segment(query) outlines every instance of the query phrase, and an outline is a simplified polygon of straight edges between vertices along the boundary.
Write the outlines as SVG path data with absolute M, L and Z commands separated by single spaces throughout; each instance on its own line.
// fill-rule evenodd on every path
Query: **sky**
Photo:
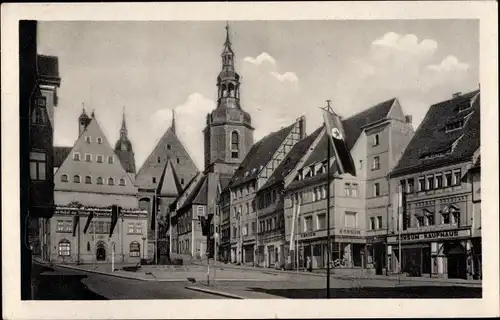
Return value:
M 243 109 L 251 114 L 255 141 L 305 115 L 307 132 L 311 132 L 323 123 L 319 107 L 325 106 L 325 100 L 331 100 L 334 110 L 345 118 L 386 100 L 397 98 L 406 114 L 412 115 L 415 130 L 432 104 L 449 99 L 456 92 L 467 92 L 479 88 L 479 25 L 477 20 L 323 20 L 319 21 L 229 21 L 236 68 L 241 77 L 241 104 Z M 73 146 L 78 134 L 78 119 L 83 105 L 89 114 L 93 110 L 106 136 L 113 145 L 118 138 L 124 108 L 129 135 L 135 154 L 137 169 L 142 165 L 171 123 L 172 110 L 175 110 L 177 134 L 199 168 L 203 170 L 203 129 L 206 123 L 206 114 L 214 109 L 217 96 L 216 79 L 221 67 L 220 55 L 225 38 L 225 21 L 180 21 L 68 22 L 39 22 L 38 53 L 58 56 L 62 82 L 58 91 L 59 103 L 55 111 L 55 146 Z

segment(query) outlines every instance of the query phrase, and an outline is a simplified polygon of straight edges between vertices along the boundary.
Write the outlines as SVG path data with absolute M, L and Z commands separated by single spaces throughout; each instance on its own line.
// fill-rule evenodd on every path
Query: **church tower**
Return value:
M 235 54 L 231 46 L 229 25 L 226 25 L 226 39 L 221 56 L 222 63 L 222 67 L 217 79 L 217 107 L 209 114 L 207 114 L 206 127 L 204 130 L 205 150 L 205 171 L 217 172 L 221 173 L 232 174 L 239 165 L 253 145 L 253 133 L 254 129 L 251 124 L 251 116 L 241 108 L 240 101 L 240 77 L 235 70 L 234 61 Z
M 90 123 L 91 119 L 87 114 L 84 107 L 82 108 L 82 112 L 78 119 L 78 124 L 79 130 L 78 137 L 84 132 L 89 123 Z
M 135 180 L 135 175 L 136 171 L 134 154 L 133 150 L 132 145 L 128 137 L 128 132 L 126 124 L 125 115 L 125 110 L 123 110 L 122 121 L 120 132 L 120 136 L 115 145 L 114 151 L 120 160 L 122 165 L 133 181 Z

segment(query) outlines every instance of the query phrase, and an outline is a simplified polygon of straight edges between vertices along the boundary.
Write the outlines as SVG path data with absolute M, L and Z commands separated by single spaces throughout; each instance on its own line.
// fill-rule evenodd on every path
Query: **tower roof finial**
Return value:
M 126 123 L 125 118 L 125 106 L 123 106 L 122 113 L 122 122 L 120 132 L 121 136 L 126 137 L 127 133 Z

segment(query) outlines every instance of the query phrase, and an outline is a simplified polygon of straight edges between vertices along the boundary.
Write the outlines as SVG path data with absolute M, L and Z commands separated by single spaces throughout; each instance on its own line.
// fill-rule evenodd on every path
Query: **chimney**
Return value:
M 457 93 L 453 93 L 452 96 L 453 98 L 457 98 L 457 97 L 461 96 L 462 93 L 460 92 L 455 92 Z
M 412 116 L 410 115 L 406 115 L 405 118 L 406 123 L 407 123 L 411 124 L 412 122 Z
M 304 139 L 306 136 L 306 129 L 305 116 L 301 116 L 297 121 L 298 122 L 299 130 L 300 139 Z

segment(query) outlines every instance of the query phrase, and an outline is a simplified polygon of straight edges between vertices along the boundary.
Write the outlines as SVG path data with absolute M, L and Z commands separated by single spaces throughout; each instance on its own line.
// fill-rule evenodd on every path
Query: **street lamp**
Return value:
M 142 238 L 143 242 L 142 257 L 143 261 L 145 257 L 144 256 L 145 248 L 145 244 L 146 236 L 143 236 Z

